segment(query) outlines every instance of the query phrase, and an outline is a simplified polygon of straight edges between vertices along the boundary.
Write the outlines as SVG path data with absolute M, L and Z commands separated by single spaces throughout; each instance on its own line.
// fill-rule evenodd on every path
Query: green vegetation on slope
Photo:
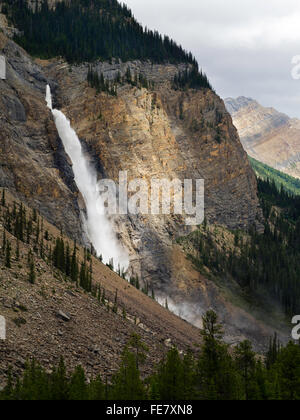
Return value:
M 95 258 L 94 249 L 84 249 L 83 259 L 79 254 L 76 241 L 71 249 L 70 242 L 60 237 L 54 239 L 49 237 L 49 233 L 44 227 L 44 221 L 35 209 L 29 214 L 23 204 L 14 202 L 11 206 L 6 199 L 5 189 L 3 189 L 1 194 L 0 205 L 0 222 L 3 226 L 3 231 L 2 240 L 0 246 L 0 268 L 1 264 L 8 269 L 12 268 L 12 260 L 17 261 L 19 268 L 23 268 L 24 260 L 20 254 L 20 246 L 22 243 L 30 246 L 26 259 L 26 264 L 28 272 L 26 280 L 32 284 L 36 283 L 36 262 L 39 258 L 45 261 L 49 267 L 56 269 L 63 281 L 68 282 L 85 291 L 98 300 L 101 305 L 105 306 L 109 312 L 111 308 L 117 314 L 123 310 L 123 317 L 126 318 L 126 311 L 125 307 L 119 309 L 118 297 L 117 290 L 115 295 L 114 302 L 110 301 L 106 289 L 95 282 L 93 278 L 93 271 L 92 254 Z M 14 248 L 8 238 L 9 234 L 17 239 L 17 246 Z M 139 278 L 133 278 L 129 280 L 135 287 L 139 288 Z M 125 280 L 125 274 L 122 270 L 118 269 L 117 274 Z M 114 272 L 113 259 L 111 263 L 106 265 Z M 149 296 L 149 290 L 144 288 L 142 291 Z M 98 258 L 102 261 L 102 255 Z
M 300 180 L 290 176 L 254 159 L 249 156 L 249 160 L 257 176 L 258 177 L 264 180 L 270 179 L 270 180 L 275 182 L 277 188 L 283 187 L 287 191 L 291 193 L 296 195 L 300 195 Z
M 183 62 L 196 65 L 196 61 L 191 53 L 185 51 L 173 41 L 167 37 L 162 37 L 159 33 L 144 29 L 134 18 L 131 11 L 126 5 L 122 5 L 116 0 L 72 0 L 72 2 L 63 1 L 58 3 L 55 9 L 49 9 L 47 1 L 43 1 L 41 8 L 29 8 L 26 0 L 6 0 L 6 12 L 13 22 L 23 34 L 17 38 L 21 45 L 32 55 L 48 58 L 61 55 L 71 62 L 92 61 L 99 58 L 106 60 L 113 58 L 119 58 L 125 61 L 137 59 L 149 59 L 156 63 L 171 62 L 176 63 Z
M 79 366 L 69 374 L 62 358 L 52 373 L 46 373 L 44 369 L 35 362 L 28 363 L 22 378 L 15 381 L 9 373 L 6 387 L 0 393 L 0 400 L 165 400 L 300 400 L 300 346 L 291 342 L 285 347 L 280 346 L 275 336 L 271 343 L 263 361 L 256 356 L 249 341 L 245 341 L 237 345 L 232 352 L 223 341 L 223 328 L 218 323 L 217 316 L 212 310 L 203 315 L 203 329 L 201 333 L 204 342 L 198 354 L 187 353 L 182 356 L 176 348 L 172 348 L 150 376 L 141 379 L 140 369 L 147 361 L 148 348 L 141 340 L 140 336 L 134 333 L 124 349 L 119 369 L 114 375 L 109 383 L 100 375 L 88 382 L 83 369 Z
M 185 70 L 187 71 L 182 72 L 177 75 L 175 75 L 173 83 L 173 88 L 176 90 L 184 90 L 189 88 L 198 90 L 204 88 L 211 89 L 212 91 L 212 87 L 207 77 L 202 71 L 202 70 L 199 72 L 197 67 L 194 67 L 191 71 Z
M 257 232 L 254 228 L 247 232 L 235 232 L 232 246 L 219 246 L 213 232 L 205 225 L 185 238 L 181 238 L 180 242 L 187 247 L 189 256 L 197 269 L 206 273 L 207 268 L 213 276 L 221 281 L 233 279 L 243 290 L 247 290 L 254 296 L 258 293 L 272 297 L 280 303 L 287 314 L 293 316 L 299 313 L 300 307 L 300 197 L 292 196 L 283 189 L 279 191 L 274 182 L 258 180 L 258 187 L 261 204 L 265 219 L 264 233 Z
M 176 87 L 189 86 L 196 89 L 211 88 L 206 75 L 199 71 L 198 64 L 195 58 L 167 36 L 163 37 L 156 31 L 145 29 L 135 20 L 130 9 L 126 5 L 122 5 L 116 0 L 76 0 L 59 2 L 54 9 L 49 9 L 47 0 L 43 0 L 41 7 L 36 6 L 32 8 L 28 7 L 28 0 L 4 0 L 4 11 L 14 26 L 20 30 L 20 34 L 15 36 L 15 40 L 29 53 L 34 56 L 47 59 L 60 56 L 64 58 L 70 63 L 92 62 L 96 60 L 109 61 L 113 58 L 120 59 L 124 62 L 132 60 L 149 60 L 153 63 L 185 63 L 193 67 L 190 71 L 178 76 Z

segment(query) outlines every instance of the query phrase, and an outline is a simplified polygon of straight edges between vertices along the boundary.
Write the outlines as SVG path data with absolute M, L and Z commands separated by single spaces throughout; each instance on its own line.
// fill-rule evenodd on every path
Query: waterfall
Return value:
M 52 98 L 49 84 L 46 90 L 46 99 L 47 105 L 52 112 L 58 133 L 63 143 L 65 150 L 72 162 L 75 182 L 84 199 L 86 210 L 86 214 L 82 213 L 83 226 L 90 241 L 97 252 L 98 256 L 102 255 L 103 263 L 109 263 L 112 258 L 116 267 L 119 266 L 122 270 L 127 270 L 129 263 L 129 258 L 127 253 L 119 243 L 116 236 L 108 216 L 105 212 L 105 206 L 98 191 L 96 170 L 92 166 L 84 154 L 79 138 L 66 117 L 61 111 L 52 108 Z

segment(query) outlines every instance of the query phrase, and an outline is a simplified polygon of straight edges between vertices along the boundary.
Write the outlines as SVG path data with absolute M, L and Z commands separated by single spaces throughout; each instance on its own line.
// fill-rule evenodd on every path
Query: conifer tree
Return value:
M 29 275 L 28 279 L 29 283 L 34 284 L 35 284 L 36 276 L 35 271 L 35 267 L 33 259 L 30 263 L 29 271 Z
M 210 309 L 203 317 L 203 329 L 201 333 L 204 342 L 201 351 L 198 362 L 198 383 L 200 395 L 202 399 L 215 400 L 225 400 L 236 399 L 239 391 L 238 378 L 234 366 L 232 358 L 228 351 L 228 347 L 222 342 L 223 336 L 223 328 L 218 322 L 218 318 L 215 312 Z
M 151 394 L 158 394 L 160 400 L 167 400 L 169 401 L 180 400 L 182 395 L 183 373 L 183 365 L 178 351 L 175 347 L 168 352 L 165 360 L 161 362 L 158 368 L 157 374 L 152 378 L 152 385 L 151 383 L 152 390 Z
M 7 241 L 6 244 L 5 262 L 6 269 L 7 268 L 11 268 L 11 245 L 9 241 Z
M 6 236 L 6 232 L 4 228 L 3 232 L 2 241 L 2 254 L 5 255 L 6 249 L 6 242 L 7 244 Z
M 59 401 L 60 400 L 64 401 L 68 399 L 69 391 L 69 385 L 66 372 L 66 368 L 63 357 L 61 357 L 59 364 L 60 365 L 56 368 L 51 376 L 51 399 Z
M 140 377 L 140 373 L 136 366 L 136 362 L 134 354 L 130 352 L 126 347 L 122 355 L 122 359 L 120 369 L 114 376 L 112 380 L 112 395 L 113 399 L 128 400 L 139 400 L 144 399 L 146 395 L 146 391 L 142 381 Z
M 7 206 L 6 205 L 5 191 L 6 190 L 2 189 L 1 205 L 3 207 Z
M 256 375 L 256 366 L 255 354 L 252 349 L 252 346 L 250 342 L 246 340 L 238 345 L 235 350 L 235 358 L 236 364 L 240 372 L 242 379 L 245 398 L 247 400 L 255 400 L 259 399 L 259 392 Z
M 131 337 L 128 343 L 128 348 L 132 351 L 135 356 L 136 364 L 136 368 L 139 369 L 141 365 L 145 363 L 146 359 L 146 354 L 149 350 L 149 349 L 146 344 L 142 342 L 141 336 L 136 333 L 132 333 Z
M 75 283 L 77 283 L 79 270 L 78 265 L 76 253 L 76 244 L 75 244 L 72 257 L 71 263 L 71 267 L 70 272 L 71 280 Z
M 72 400 L 73 401 L 84 401 L 88 399 L 88 389 L 86 381 L 85 373 L 82 367 L 78 366 L 73 374 L 70 382 L 68 399 Z
M 116 290 L 115 295 L 114 301 L 113 312 L 116 313 L 118 312 L 118 290 Z
M 19 261 L 20 257 L 20 248 L 19 239 L 17 239 L 16 254 L 16 260 Z
M 91 381 L 90 385 L 88 386 L 88 390 L 89 400 L 95 401 L 99 401 L 104 400 L 105 396 L 105 391 L 103 383 L 101 379 L 100 374 L 96 379 Z

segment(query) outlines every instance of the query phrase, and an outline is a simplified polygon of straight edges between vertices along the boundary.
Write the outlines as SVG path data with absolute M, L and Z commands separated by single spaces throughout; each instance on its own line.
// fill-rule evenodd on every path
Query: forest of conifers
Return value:
M 264 180 L 270 179 L 270 180 L 274 181 L 278 189 L 282 187 L 287 191 L 293 195 L 300 195 L 300 180 L 280 171 L 277 170 L 253 158 L 249 157 L 250 163 L 255 172 L 258 177 Z
M 113 58 L 118 58 L 125 62 L 131 60 L 150 60 L 156 63 L 189 63 L 197 67 L 196 59 L 168 37 L 162 37 L 158 32 L 145 29 L 135 20 L 131 12 L 126 5 L 122 5 L 115 0 L 73 0 L 70 4 L 66 1 L 59 2 L 54 9 L 49 9 L 47 1 L 42 2 L 42 7 L 28 8 L 26 0 L 6 0 L 6 10 L 12 22 L 23 33 L 15 39 L 30 53 L 35 56 L 46 58 L 61 56 L 66 58 L 70 63 L 89 62 L 97 59 L 106 60 Z
M 235 238 L 234 249 L 229 251 L 220 249 L 216 244 L 213 236 L 209 230 L 205 231 L 198 230 L 190 235 L 189 240 L 196 252 L 189 256 L 198 270 L 202 271 L 204 267 L 208 267 L 213 275 L 218 279 L 230 278 L 235 280 L 243 289 L 248 291 L 253 297 L 258 293 L 265 293 L 278 301 L 288 316 L 297 314 L 300 310 L 300 284 L 299 280 L 300 272 L 300 196 L 296 196 L 286 191 L 282 186 L 279 190 L 274 180 L 266 180 L 258 179 L 258 190 L 264 217 L 263 231 L 257 231 L 254 226 L 248 232 L 240 231 L 235 231 Z
M 0 400 L 163 400 L 167 401 L 181 400 L 300 400 L 300 346 L 291 342 L 285 347 L 280 346 L 275 335 L 264 358 L 257 358 L 249 341 L 241 342 L 232 352 L 222 340 L 223 332 L 216 315 L 212 310 L 203 316 L 203 329 L 201 333 L 203 340 L 203 345 L 197 354 L 189 352 L 182 356 L 176 348 L 172 348 L 155 369 L 151 376 L 142 377 L 141 370 L 147 359 L 148 349 L 137 334 L 133 334 L 123 352 L 119 369 L 109 380 L 100 375 L 88 381 L 84 371 L 81 366 L 70 372 L 62 359 L 52 373 L 47 373 L 37 362 L 28 363 L 22 377 L 14 379 L 10 373 L 5 389 L 0 394 Z

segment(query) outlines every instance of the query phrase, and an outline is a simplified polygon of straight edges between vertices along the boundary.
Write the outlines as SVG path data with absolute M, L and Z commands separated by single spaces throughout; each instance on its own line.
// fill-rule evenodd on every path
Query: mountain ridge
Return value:
M 196 349 L 201 340 L 198 329 L 170 312 L 120 277 L 96 258 L 91 255 L 93 284 L 97 289 L 96 295 L 86 291 L 53 265 L 51 254 L 58 239 L 62 239 L 73 249 L 74 243 L 38 213 L 26 206 L 4 189 L 5 203 L 0 202 L 0 235 L 2 239 L 0 259 L 1 263 L 0 283 L 0 314 L 6 318 L 7 330 L 6 341 L 0 341 L 0 387 L 4 385 L 10 364 L 14 376 L 23 372 L 26 361 L 34 359 L 42 364 L 50 372 L 63 355 L 69 369 L 79 364 L 83 366 L 89 377 L 98 375 L 100 369 L 110 378 L 117 369 L 123 348 L 133 332 L 140 335 L 147 344 L 150 350 L 145 373 L 149 372 L 172 345 L 176 345 L 181 351 Z M 28 221 L 32 221 L 32 233 L 29 239 L 19 240 L 5 228 L 8 211 L 13 214 L 14 209 L 18 213 L 21 207 L 26 211 L 26 221 L 24 231 L 28 228 Z M 30 254 L 34 261 L 35 281 L 30 283 L 28 260 Z M 85 258 L 86 250 L 76 244 L 79 265 Z M 6 267 L 7 257 L 3 252 L 10 243 L 10 268 Z M 101 289 L 101 300 L 98 299 L 98 285 Z M 38 225 L 40 229 L 38 240 L 36 234 Z M 6 243 L 5 249 L 3 243 L 4 231 Z M 11 226 L 15 225 L 11 215 Z M 117 293 L 117 312 L 115 309 Z
M 225 103 L 229 112 L 232 116 L 234 124 L 238 130 L 242 144 L 249 155 L 255 159 L 296 178 L 300 178 L 300 120 L 295 118 L 290 118 L 285 114 L 279 112 L 273 108 L 267 108 L 260 105 L 256 100 L 250 98 L 240 97 L 236 99 L 230 98 L 225 99 Z
M 82 234 L 80 211 L 85 211 L 83 201 L 74 183 L 71 165 L 54 130 L 53 121 L 44 99 L 46 83 L 51 86 L 55 106 L 61 109 L 70 120 L 90 158 L 97 168 L 99 178 L 104 176 L 117 181 L 120 168 L 128 171 L 130 179 L 138 177 L 148 180 L 152 177 L 190 179 L 204 178 L 206 183 L 206 214 L 209 222 L 222 224 L 229 229 L 247 229 L 254 225 L 262 229 L 262 215 L 257 195 L 257 183 L 232 121 L 221 100 L 211 88 L 192 89 L 175 83 L 174 79 L 183 69 L 184 64 L 152 64 L 142 61 L 130 61 L 126 63 L 94 62 L 93 67 L 109 82 L 114 81 L 115 76 L 121 69 L 122 77 L 130 67 L 132 78 L 116 82 L 116 96 L 89 86 L 87 78 L 90 64 L 73 65 L 60 58 L 53 58 L 49 60 L 33 59 L 18 45 L 1 34 L 3 48 L 8 64 L 8 79 L 0 83 L 10 101 L 26 104 L 26 100 L 37 101 L 38 105 L 31 117 L 27 117 L 30 107 L 24 105 L 26 121 L 18 121 L 19 134 L 16 143 L 23 144 L 28 153 L 14 150 L 14 159 L 21 171 L 24 166 L 24 156 L 31 160 L 33 169 L 42 156 L 32 155 L 37 135 L 24 135 L 24 125 L 36 126 L 43 134 L 42 148 L 47 156 L 47 166 L 39 169 L 33 178 L 23 177 L 22 183 L 14 183 L 17 168 L 9 164 L 8 150 L 1 156 L 6 177 L 11 176 L 10 184 L 5 184 L 17 197 L 32 207 L 39 207 L 42 215 L 81 244 L 88 244 L 87 238 Z M 192 308 L 192 322 L 200 326 L 202 314 L 211 307 L 220 312 L 230 329 L 230 336 L 238 339 L 255 335 L 256 342 L 263 341 L 272 333 L 272 329 L 262 323 L 257 331 L 258 319 L 243 308 L 237 308 L 225 298 L 220 287 L 196 272 L 176 242 L 177 238 L 190 232 L 181 217 L 134 217 L 131 215 L 114 219 L 117 237 L 130 252 L 132 272 L 162 299 L 170 298 L 175 308 Z M 3 105 L 4 127 L 11 131 L 13 107 Z M 53 179 L 61 188 L 55 196 L 49 194 L 48 170 L 55 175 Z M 139 72 L 154 82 L 154 86 L 142 87 L 134 78 Z M 48 121 L 54 136 L 48 136 L 44 121 Z M 24 87 L 24 91 L 14 89 L 17 78 Z M 22 192 L 29 187 L 32 191 L 26 195 Z

